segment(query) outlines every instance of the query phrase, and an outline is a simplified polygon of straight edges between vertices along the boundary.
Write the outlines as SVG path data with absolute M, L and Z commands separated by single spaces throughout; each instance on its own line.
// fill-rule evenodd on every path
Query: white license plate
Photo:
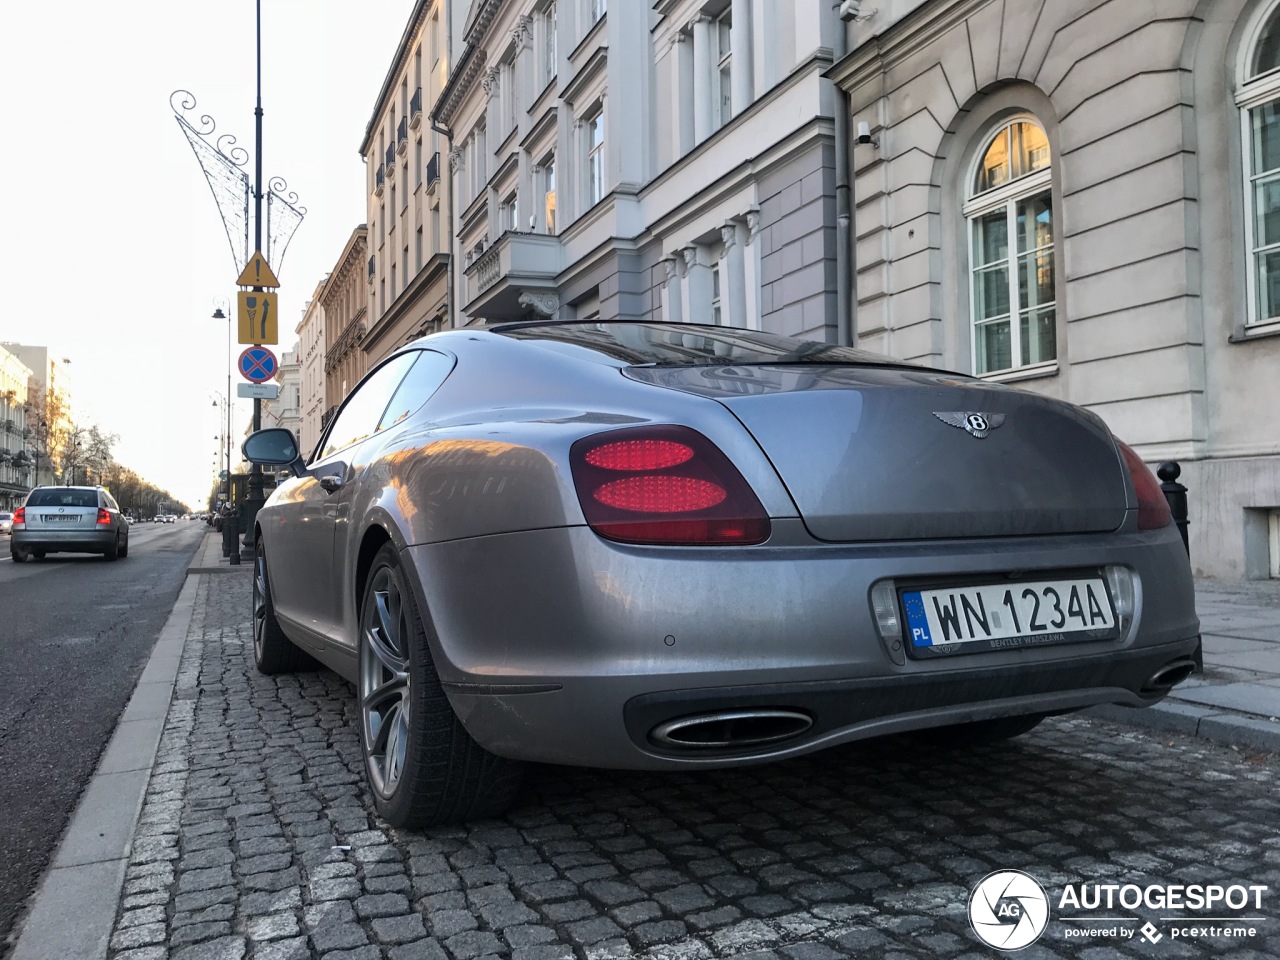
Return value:
M 901 597 L 912 652 L 927 656 L 1110 638 L 1118 635 L 1116 616 L 1105 583 L 1100 577 L 950 587 L 903 591 Z
M 46 522 L 76 522 L 80 519 L 78 515 L 70 515 L 61 514 L 57 515 L 42 515 L 41 519 Z

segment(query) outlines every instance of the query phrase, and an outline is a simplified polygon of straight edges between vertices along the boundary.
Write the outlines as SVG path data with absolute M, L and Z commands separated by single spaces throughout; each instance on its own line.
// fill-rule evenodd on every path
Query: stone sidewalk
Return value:
M 1232 744 L 1280 752 L 1280 581 L 1221 581 L 1204 579 L 1195 583 L 1203 643 L 1204 671 L 1177 686 L 1166 700 L 1151 708 L 1135 710 L 1118 707 L 1095 708 L 1091 713 L 1115 721 L 1207 737 Z
M 653 957 L 666 956 L 664 943 L 687 935 L 726 939 L 751 935 L 799 938 L 786 956 L 806 960 L 805 929 L 857 929 L 858 910 L 842 904 L 838 885 L 800 884 L 808 910 L 782 915 L 782 898 L 749 895 L 745 877 L 725 888 L 740 891 L 734 907 L 716 906 L 701 881 L 716 887 L 715 873 L 676 876 L 659 850 L 616 847 L 610 811 L 590 812 L 574 828 L 538 817 L 414 835 L 389 830 L 374 816 L 365 797 L 355 702 L 349 685 L 326 670 L 273 679 L 253 671 L 248 607 L 252 562 L 231 566 L 221 555 L 220 537 L 210 533 L 190 566 L 190 576 L 124 719 L 168 714 L 151 743 L 108 746 L 108 778 L 125 772 L 138 794 L 104 793 L 95 775 L 36 899 L 11 960 L 243 960 L 447 960 L 500 956 L 516 960 L 572 960 L 581 954 L 559 940 L 567 936 L 589 959 L 633 956 L 625 942 L 653 943 Z M 1183 732 L 1244 747 L 1280 748 L 1280 605 L 1280 584 L 1205 583 L 1197 584 L 1205 636 L 1206 671 L 1157 708 L 1108 712 L 1108 718 Z M 656 815 L 654 838 L 674 852 L 696 849 L 683 825 Z M 802 875 L 770 853 L 756 867 Z M 744 790 L 760 789 L 750 775 L 741 775 Z M 483 859 L 467 860 L 479 846 L 489 851 Z M 561 797 L 572 809 L 586 798 Z M 890 861 L 916 855 L 887 851 Z M 830 957 L 814 945 L 813 960 Z

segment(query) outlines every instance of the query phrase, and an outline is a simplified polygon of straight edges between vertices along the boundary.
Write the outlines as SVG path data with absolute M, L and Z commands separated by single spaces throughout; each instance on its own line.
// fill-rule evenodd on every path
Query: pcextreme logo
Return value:
M 1195 940 L 1208 944 L 1258 937 L 1259 925 L 1269 921 L 1262 913 L 1264 896 L 1270 887 L 1259 884 L 1134 884 L 1086 882 L 1064 886 L 1057 900 L 1057 923 L 1051 937 L 1075 941 L 1136 939 L 1152 946 L 1162 941 Z M 1019 951 L 1036 942 L 1049 929 L 1051 899 L 1033 876 L 1018 870 L 1000 870 L 985 876 L 972 890 L 967 907 L 972 930 L 983 943 L 1003 952 Z M 1119 911 L 1138 911 L 1159 916 L 1116 916 Z

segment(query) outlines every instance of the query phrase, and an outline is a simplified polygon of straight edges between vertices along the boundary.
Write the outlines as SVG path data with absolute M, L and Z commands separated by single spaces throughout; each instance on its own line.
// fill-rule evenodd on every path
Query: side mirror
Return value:
M 252 463 L 267 466 L 286 466 L 297 476 L 303 475 L 305 468 L 302 462 L 295 437 L 290 430 L 279 428 L 270 428 L 255 432 L 245 439 L 241 448 L 244 458 Z

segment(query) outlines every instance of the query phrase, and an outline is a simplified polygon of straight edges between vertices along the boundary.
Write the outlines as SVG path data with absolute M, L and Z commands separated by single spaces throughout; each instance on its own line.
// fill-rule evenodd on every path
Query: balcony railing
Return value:
M 439 180 L 440 164 L 440 152 L 433 153 L 427 162 L 425 172 L 426 184 L 428 188 L 435 184 Z
M 397 128 L 397 152 L 403 154 L 407 150 L 408 140 L 408 123 L 407 118 L 402 117 L 399 122 Z
M 393 143 L 387 147 L 385 158 L 385 165 L 387 169 L 387 174 L 388 178 L 393 177 L 395 172 L 396 154 L 396 148 Z
M 422 112 L 421 108 L 422 92 L 420 87 L 415 90 L 410 101 L 410 126 L 416 131 L 420 125 Z
M 373 283 L 375 278 L 376 268 L 376 256 L 370 256 L 368 262 L 368 282 Z
M 383 165 L 379 165 L 375 172 L 375 191 L 376 195 L 380 196 L 384 193 L 385 179 L 385 173 Z
M 523 294 L 556 294 L 555 280 L 561 268 L 563 256 L 559 238 L 536 234 L 506 232 L 465 268 L 467 311 L 500 319 L 520 319 L 528 308 L 519 301 Z

